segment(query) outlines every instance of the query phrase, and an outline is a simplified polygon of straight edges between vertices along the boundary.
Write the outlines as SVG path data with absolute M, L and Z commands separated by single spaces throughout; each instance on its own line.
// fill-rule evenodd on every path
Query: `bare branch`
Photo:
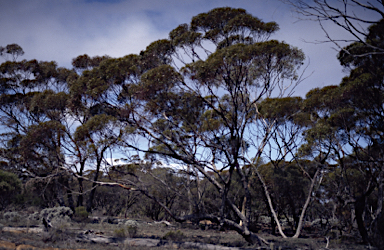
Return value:
M 321 28 L 329 41 L 321 41 L 324 42 L 333 42 L 340 52 L 342 50 L 351 55 L 361 57 L 371 55 L 384 54 L 384 49 L 378 46 L 373 45 L 368 41 L 366 39 L 368 33 L 367 29 L 367 25 L 376 24 L 379 20 L 368 19 L 371 18 L 375 18 L 377 14 L 384 18 L 384 6 L 383 2 L 377 1 L 379 3 L 375 4 L 369 1 L 365 4 L 357 0 L 345 0 L 337 2 L 333 0 L 331 6 L 331 1 L 323 0 L 314 0 L 310 2 L 301 0 L 281 0 L 281 1 L 294 7 L 294 11 L 299 15 L 299 20 L 302 15 L 304 19 L 318 22 Z M 345 30 L 347 34 L 351 35 L 354 39 L 337 39 L 330 35 L 329 31 L 324 27 L 323 22 L 325 21 L 331 21 L 337 26 Z M 344 48 L 344 43 L 349 43 L 351 42 L 358 42 L 371 49 L 372 51 L 356 55 Z M 360 17 L 354 13 L 361 10 L 371 12 L 368 18 Z M 342 6 L 337 6 L 337 3 L 342 3 Z

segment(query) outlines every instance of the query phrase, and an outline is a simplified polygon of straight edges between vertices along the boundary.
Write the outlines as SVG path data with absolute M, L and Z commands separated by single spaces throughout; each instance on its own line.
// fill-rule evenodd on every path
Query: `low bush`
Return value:
M 128 237 L 133 238 L 137 236 L 137 229 L 138 229 L 136 225 L 124 225 L 126 226 L 121 226 L 121 227 L 114 230 L 114 235 L 117 237 L 123 238 Z
M 175 231 L 170 231 L 166 233 L 163 237 L 164 240 L 177 241 L 182 241 L 185 237 L 183 233 L 179 230 Z
M 0 170 L 0 210 L 4 209 L 7 206 L 14 201 L 21 191 L 22 186 L 21 182 L 15 174 L 6 171 Z
M 8 222 L 19 222 L 21 218 L 21 214 L 18 212 L 5 212 L 3 215 L 3 219 L 7 221 Z
M 75 208 L 75 213 L 73 217 L 73 221 L 74 220 L 78 222 L 83 222 L 88 219 L 89 214 L 84 206 L 80 206 Z

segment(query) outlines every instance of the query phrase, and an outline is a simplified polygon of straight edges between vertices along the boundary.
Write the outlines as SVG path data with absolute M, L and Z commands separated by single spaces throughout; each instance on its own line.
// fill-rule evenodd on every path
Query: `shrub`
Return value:
M 50 208 L 44 209 L 40 212 L 40 216 L 43 217 L 45 217 L 50 220 L 54 218 L 62 218 L 71 217 L 73 213 L 71 209 L 67 207 L 53 207 L 55 208 Z
M 75 208 L 75 214 L 73 218 L 76 221 L 80 221 L 78 222 L 84 221 L 88 218 L 89 214 L 84 206 L 80 206 Z
M 126 225 L 114 230 L 114 235 L 117 237 L 128 237 L 132 238 L 136 237 L 137 233 L 137 226 L 133 224 L 129 225 Z
M 60 229 L 53 228 L 48 231 L 49 232 L 45 232 L 42 234 L 42 238 L 43 242 L 47 243 L 49 242 L 53 243 L 64 242 L 68 242 L 68 240 L 72 239 L 73 235 L 72 236 L 68 230 L 64 228 Z
M 166 233 L 163 237 L 163 239 L 173 241 L 180 241 L 185 238 L 184 234 L 179 230 L 175 231 L 170 231 Z
M 37 215 L 40 222 L 44 218 L 51 222 L 53 226 L 60 226 L 61 224 L 69 222 L 71 217 L 72 217 L 73 213 L 71 209 L 67 207 L 53 207 L 55 208 L 50 208 L 44 209 Z
M 3 214 L 3 218 L 8 222 L 19 222 L 21 218 L 21 215 L 17 212 L 7 212 Z
M 126 237 L 126 232 L 124 228 L 122 227 L 114 230 L 114 235 L 115 237 L 119 237 L 121 238 Z
M 127 227 L 126 225 L 126 229 L 128 233 L 128 235 L 131 239 L 132 238 L 136 237 L 137 233 L 137 228 L 138 230 L 137 226 L 133 225 L 128 225 Z
M 8 204 L 10 204 L 21 191 L 22 184 L 18 177 L 15 174 L 1 170 L 0 171 L 0 209 L 4 209 Z

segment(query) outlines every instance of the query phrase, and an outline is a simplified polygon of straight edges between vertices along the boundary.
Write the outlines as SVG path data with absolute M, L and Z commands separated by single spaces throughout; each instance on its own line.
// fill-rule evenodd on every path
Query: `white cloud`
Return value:
M 0 32 L 3 34 L 0 39 L 0 45 L 4 46 L 11 43 L 18 43 L 26 51 L 25 58 L 36 58 L 40 60 L 53 60 L 58 62 L 60 66 L 70 67 L 71 59 L 79 55 L 86 53 L 92 56 L 106 54 L 115 57 L 123 56 L 132 53 L 138 53 L 146 47 L 150 42 L 167 36 L 167 32 L 162 32 L 155 28 L 151 21 L 144 13 L 131 8 L 124 2 L 112 5 L 98 3 L 86 4 L 80 1 L 67 1 L 63 5 L 56 1 L 17 1 L 20 3 L 8 7 L 8 11 L 4 9 L 0 12 L 1 20 Z M 59 3 L 53 6 L 52 2 Z
M 316 23 L 307 21 L 297 22 L 289 7 L 278 0 L 240 0 L 236 1 L 228 0 L 188 0 L 184 1 L 174 0 L 143 0 L 139 1 L 129 0 L 99 0 L 95 1 L 77 0 L 56 1 L 48 0 L 12 0 L 14 1 L 0 0 L 0 47 L 12 43 L 17 43 L 24 48 L 26 59 L 51 60 L 58 62 L 59 66 L 71 67 L 71 60 L 79 55 L 86 54 L 91 56 L 100 55 L 109 55 L 113 57 L 119 57 L 132 53 L 138 53 L 153 41 L 167 37 L 170 31 L 182 23 L 189 23 L 192 17 L 200 13 L 208 11 L 213 8 L 227 6 L 246 9 L 250 13 L 266 21 L 276 21 L 281 28 L 273 38 L 285 41 L 302 49 L 310 59 L 311 63 L 307 72 L 315 71 L 313 75 L 297 89 L 297 94 L 303 95 L 313 87 L 339 83 L 343 74 L 336 58 L 336 52 L 331 49 L 331 44 L 316 45 L 312 43 L 303 42 L 303 40 L 311 42 L 325 39 L 324 34 Z M 326 27 L 335 34 L 341 34 L 333 24 Z

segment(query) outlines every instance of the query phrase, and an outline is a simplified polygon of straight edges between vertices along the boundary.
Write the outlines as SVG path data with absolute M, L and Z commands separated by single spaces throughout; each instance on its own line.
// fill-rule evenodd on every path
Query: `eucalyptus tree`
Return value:
M 349 76 L 345 77 L 339 86 L 328 86 L 321 89 L 314 89 L 307 94 L 306 103 L 307 110 L 311 110 L 311 115 L 314 125 L 306 133 L 308 152 L 315 153 L 317 148 L 317 155 L 326 155 L 329 151 L 331 161 L 338 163 L 338 167 L 333 170 L 330 176 L 334 176 L 333 186 L 338 188 L 333 188 L 332 199 L 342 207 L 349 206 L 358 230 L 364 242 L 380 245 L 383 240 L 379 225 L 383 218 L 382 206 L 383 202 L 383 153 L 382 149 L 383 135 L 383 81 L 384 77 L 383 70 L 383 56 L 380 51 L 383 47 L 383 19 L 369 28 L 367 36 L 364 42 L 356 42 L 349 45 L 339 53 L 338 57 L 341 64 L 350 71 Z M 375 200 L 369 210 L 367 201 Z M 365 54 L 368 56 L 355 56 L 358 54 Z M 364 216 L 367 212 L 371 216 Z
M 261 240 L 249 230 L 249 219 L 252 199 L 249 185 L 250 169 L 255 167 L 273 132 L 273 123 L 267 122 L 258 109 L 260 101 L 269 97 L 281 97 L 289 95 L 299 80 L 297 70 L 303 64 L 304 56 L 300 50 L 285 43 L 268 39 L 279 28 L 275 22 L 266 23 L 248 13 L 244 9 L 218 8 L 193 17 L 190 24 L 182 24 L 170 32 L 169 38 L 153 42 L 139 56 L 131 55 L 117 60 L 126 63 L 126 67 L 114 73 L 115 67 L 110 66 L 103 76 L 110 84 L 104 85 L 103 94 L 113 93 L 112 90 L 121 89 L 117 99 L 120 108 L 117 117 L 129 127 L 129 140 L 121 140 L 121 145 L 141 152 L 151 159 L 190 166 L 212 184 L 221 200 L 218 211 L 208 213 L 204 210 L 185 216 L 177 216 L 168 210 L 176 220 L 183 221 L 188 219 L 197 220 L 208 219 L 235 230 L 251 243 L 257 243 Z M 231 190 L 234 173 L 239 176 L 241 188 L 246 198 L 244 213 L 228 195 Z M 132 142 L 133 137 L 141 138 L 137 143 Z M 109 65 L 115 64 L 113 59 Z M 236 216 L 230 217 L 230 212 Z M 136 184 L 128 182 L 131 186 Z
M 62 85 L 61 78 L 65 78 L 67 73 L 64 69 L 58 69 L 54 62 L 38 62 L 35 60 L 28 61 L 25 60 L 21 61 L 6 61 L 1 66 L 1 79 L 2 83 L 1 106 L 1 111 L 3 131 L 2 136 L 4 141 L 9 147 L 3 145 L 17 156 L 24 158 L 24 162 L 17 162 L 32 172 L 39 171 L 40 166 L 57 165 L 59 154 L 51 154 L 58 149 L 60 142 L 60 123 L 64 118 L 67 95 L 63 92 L 57 92 L 51 89 L 59 89 Z M 41 153 L 37 147 L 35 152 L 31 139 L 37 143 L 44 144 L 42 138 L 52 132 L 52 139 L 56 137 L 57 141 L 47 139 L 47 144 L 42 147 L 51 152 L 50 154 Z M 43 136 L 39 140 L 35 140 L 35 137 Z M 45 129 L 38 131 L 39 127 Z M 12 152 L 13 148 L 18 152 Z M 51 162 L 55 160 L 55 165 Z
M 72 65 L 77 73 L 68 78 L 69 96 L 67 107 L 69 109 L 66 130 L 66 142 L 65 146 L 66 152 L 72 160 L 67 165 L 67 169 L 74 171 L 78 181 L 79 187 L 79 192 L 77 206 L 83 206 L 84 192 L 83 178 L 87 165 L 93 174 L 91 187 L 86 205 L 88 213 L 92 210 L 97 184 L 107 152 L 113 148 L 119 136 L 119 129 L 116 120 L 116 112 L 112 106 L 114 98 L 104 93 L 108 87 L 108 82 L 105 78 L 102 63 L 110 58 L 106 56 L 101 57 L 97 56 L 92 58 L 85 54 L 73 59 Z M 99 66 L 98 70 L 93 70 Z
M 384 56 L 381 52 L 384 48 L 384 38 L 383 34 L 384 26 L 384 19 L 382 19 L 375 24 L 369 27 L 365 42 L 355 42 L 346 47 L 354 53 L 346 53 L 343 49 L 339 54 L 339 61 L 346 68 L 350 70 L 349 76 L 344 78 L 340 85 L 342 99 L 346 104 L 344 109 L 340 111 L 336 121 L 340 121 L 340 115 L 343 119 L 348 113 L 353 119 L 353 130 L 346 130 L 349 145 L 354 149 L 353 154 L 350 155 L 358 165 L 363 171 L 366 181 L 365 190 L 352 194 L 352 201 L 355 206 L 358 226 L 360 233 L 365 241 L 380 245 L 384 242 L 383 234 L 383 230 L 380 226 L 384 219 L 383 210 L 383 198 L 384 177 L 383 158 L 384 154 L 383 149 L 383 138 L 384 129 L 383 124 L 384 112 L 383 108 L 384 98 L 384 67 L 383 69 Z M 371 210 L 371 215 L 372 221 L 365 221 L 361 214 L 368 212 L 366 204 L 368 197 L 376 190 L 377 192 L 375 210 Z M 370 54 L 370 56 L 360 57 L 352 56 L 357 53 L 364 54 Z M 354 134 L 350 132 L 354 130 Z
M 1 126 L 2 130 L 1 139 L 3 144 L 2 153 L 2 157 L 13 170 L 23 171 L 27 171 L 31 177 L 47 177 L 56 179 L 63 174 L 60 170 L 64 163 L 64 157 L 61 145 L 63 141 L 64 130 L 62 123 L 66 115 L 66 105 L 68 97 L 66 91 L 66 84 L 65 80 L 70 73 L 70 71 L 63 68 L 58 68 L 55 62 L 39 62 L 35 60 L 25 60 L 17 61 L 17 57 L 24 54 L 20 46 L 14 44 L 7 46 L 5 52 L 11 54 L 13 59 L 12 61 L 7 61 L 0 65 L 1 93 L 0 100 Z M 59 192 L 58 195 L 59 203 L 63 204 L 64 200 Z M 72 194 L 68 193 L 69 201 Z M 62 186 L 57 190 L 62 191 Z M 61 184 L 68 186 L 66 182 Z
M 9 44 L 4 47 L 0 46 L 0 56 L 1 56 L 7 59 L 10 57 L 12 57 L 12 61 L 16 61 L 18 57 L 23 55 L 24 53 L 23 49 L 17 44 Z

